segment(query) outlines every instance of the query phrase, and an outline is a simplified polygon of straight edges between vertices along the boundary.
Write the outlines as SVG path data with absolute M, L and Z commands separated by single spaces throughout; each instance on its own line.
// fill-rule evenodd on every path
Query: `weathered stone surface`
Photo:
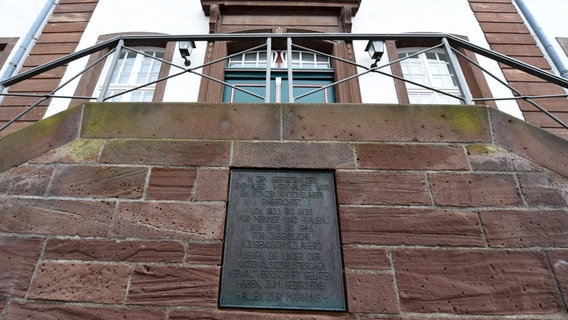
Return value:
M 82 137 L 114 138 L 187 139 L 263 139 L 274 140 L 280 138 L 280 109 L 278 105 L 242 104 L 216 104 L 185 103 L 181 104 L 168 103 L 167 105 L 147 103 L 94 103 L 85 105 L 85 112 L 82 130 Z
M 152 242 L 148 241 L 124 241 L 102 240 L 93 240 L 51 239 L 47 243 L 43 259 L 52 260 L 58 259 L 65 260 L 101 261 L 115 261 L 170 263 L 179 263 L 183 262 L 185 251 L 183 244 L 179 242 L 167 241 Z
M 431 201 L 427 192 L 425 174 L 416 173 L 367 172 L 337 171 L 336 176 L 338 200 L 340 204 L 365 204 L 369 205 L 374 204 L 397 205 L 430 205 Z
M 437 205 L 450 206 L 503 206 L 518 205 L 523 204 L 518 193 L 514 177 L 508 174 L 464 174 L 442 173 L 433 173 L 428 175 L 432 194 Z
M 387 250 L 385 249 L 371 248 L 363 247 L 343 246 L 343 259 L 345 267 L 350 269 L 367 270 L 390 270 L 391 265 Z
M 537 128 L 521 120 L 512 117 L 496 110 L 489 109 L 494 134 L 495 144 L 503 148 L 528 159 L 538 164 L 554 171 L 564 176 L 568 176 L 568 141 L 553 134 Z
M 43 196 L 45 193 L 54 170 L 52 166 L 32 165 L 22 165 L 0 174 L 0 194 L 37 196 Z
M 348 144 L 310 143 L 282 143 L 262 142 L 248 143 L 244 142 L 234 144 L 234 152 L 232 165 L 239 167 L 270 167 L 303 168 L 356 168 L 354 151 L 352 146 Z
M 259 310 L 255 311 L 223 310 L 219 309 L 173 309 L 170 313 L 170 320 L 221 320 L 232 319 L 255 320 L 288 320 L 292 319 L 303 320 L 359 320 L 358 316 L 347 314 L 308 314 L 294 313 L 293 315 L 289 313 L 283 313 L 276 311 L 263 311 Z
M 75 320 L 79 319 L 84 320 L 98 320 L 102 319 L 109 320 L 163 320 L 165 316 L 165 311 L 161 310 L 151 309 L 132 308 L 111 306 L 113 307 L 93 307 L 75 306 L 55 304 L 23 303 L 18 303 L 14 302 L 8 306 L 6 312 L 3 316 L 2 320 L 19 320 L 23 319 L 46 320 Z
M 222 260 L 222 254 L 223 246 L 222 242 L 204 242 L 190 241 L 187 257 L 187 262 L 191 264 L 201 264 L 216 265 L 220 265 Z
M 127 304 L 150 305 L 189 306 L 214 307 L 217 303 L 218 286 L 219 276 L 219 268 L 215 267 L 173 267 L 151 266 L 140 266 L 135 269 L 132 278 L 127 300 Z
M 5 136 L 0 140 L 0 171 L 1 172 L 25 162 L 50 150 L 65 144 L 77 138 L 79 130 L 82 107 L 79 107 L 70 109 L 48 118 L 42 120 L 13 133 Z
M 524 158 L 493 145 L 476 144 L 467 146 L 467 154 L 473 170 L 482 171 L 505 171 L 509 172 L 522 171 L 533 171 L 542 170 L 541 167 Z
M 148 188 L 146 198 L 152 200 L 190 200 L 192 197 L 195 180 L 197 173 L 195 169 L 184 169 L 162 168 L 153 168 L 151 174 Z
M 402 245 L 426 245 L 431 246 L 435 245 L 456 246 L 480 246 L 484 245 L 476 214 L 472 212 L 464 211 L 436 209 L 409 209 L 387 208 L 353 207 L 340 207 L 340 225 L 343 244 Z
M 36 199 L 0 198 L 0 231 L 7 232 L 60 235 L 99 236 L 107 236 L 110 227 L 115 204 L 111 202 L 97 201 L 93 202 L 85 201 L 70 201 L 46 199 Z
M 568 250 L 556 250 L 548 252 L 549 261 L 552 268 L 558 284 L 560 288 L 561 292 L 565 305 L 568 305 Z
M 549 172 L 536 172 L 534 173 L 523 173 L 519 175 L 519 179 L 522 191 L 528 204 L 532 206 L 566 207 L 568 204 L 568 178 Z
M 199 201 L 226 201 L 227 199 L 229 178 L 229 171 L 225 169 L 216 170 L 208 169 L 201 169 L 198 171 L 197 182 L 194 192 L 194 200 Z
M 356 145 L 357 159 L 360 168 L 395 170 L 468 170 L 469 168 L 463 147 L 459 146 L 451 146 L 420 144 L 387 144 L 360 144 Z
M 115 265 L 92 263 L 65 263 L 45 262 L 40 266 L 32 283 L 28 294 L 28 298 L 37 299 L 100 303 L 110 303 L 119 304 L 124 301 L 128 279 L 131 270 L 129 266 L 119 264 Z
M 96 163 L 105 141 L 101 139 L 78 139 L 58 148 L 51 150 L 44 154 L 31 160 L 30 163 Z
M 42 241 L 38 239 L 28 239 L 10 238 L 2 237 L 0 240 L 0 260 L 3 267 L 0 268 L 0 296 L 13 296 L 24 297 L 26 293 L 41 251 Z
M 134 139 L 126 140 L 121 139 L 119 140 L 111 140 L 105 146 L 100 157 L 100 162 L 112 164 L 133 164 L 179 166 L 195 166 L 199 165 L 214 166 L 226 166 L 229 164 L 230 152 L 230 144 L 225 142 L 212 142 L 169 140 L 146 140 Z
M 147 168 L 133 167 L 88 166 L 65 166 L 57 169 L 52 182 L 52 186 L 48 193 L 49 196 L 70 196 L 94 198 L 119 198 L 136 199 L 142 196 L 148 170 Z
M 501 314 L 505 315 L 552 314 L 560 311 L 560 306 L 554 285 L 542 254 L 537 252 L 444 250 L 395 250 L 393 256 L 402 312 L 494 315 Z
M 513 210 L 511 211 L 481 211 L 480 214 L 481 219 L 489 245 L 496 247 L 523 247 L 532 246 L 555 247 L 568 247 L 568 212 L 560 211 Z
M 447 108 L 447 106 L 389 105 L 351 105 L 341 104 L 309 105 L 296 104 L 283 106 L 283 139 L 300 140 L 385 141 L 398 142 L 402 141 L 441 142 L 491 142 L 489 122 L 486 108 L 468 106 Z
M 169 203 L 153 203 L 132 202 L 128 203 L 121 203 L 118 208 L 115 227 L 113 231 L 116 236 L 130 238 L 130 237 L 141 238 L 160 238 L 209 239 L 222 239 L 223 235 L 225 212 L 225 204 L 219 204 Z
M 389 273 L 378 273 L 356 272 L 348 271 L 346 274 L 347 294 L 348 298 L 349 311 L 353 313 L 395 314 L 400 312 L 400 308 L 397 300 L 397 296 L 394 282 L 393 275 Z

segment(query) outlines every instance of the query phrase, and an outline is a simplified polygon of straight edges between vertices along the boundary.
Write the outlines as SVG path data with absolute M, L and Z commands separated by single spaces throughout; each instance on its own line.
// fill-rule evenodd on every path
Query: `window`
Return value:
M 126 42 L 125 46 L 144 53 L 148 56 L 129 50 L 123 49 L 117 60 L 117 65 L 112 74 L 106 96 L 110 96 L 152 81 L 166 77 L 170 70 L 170 65 L 149 57 L 155 57 L 168 61 L 172 61 L 176 48 L 175 42 L 148 45 L 140 44 L 137 48 Z M 110 55 L 105 62 L 99 63 L 82 75 L 74 93 L 75 96 L 82 96 L 99 97 L 103 84 L 109 73 L 110 63 L 115 55 Z M 165 80 L 152 85 L 130 92 L 106 101 L 146 101 L 159 102 L 163 100 L 166 84 Z M 100 51 L 90 55 L 87 65 L 92 65 L 109 51 Z M 98 42 L 102 42 L 123 34 L 104 34 L 98 38 Z M 71 99 L 69 107 L 86 102 L 82 99 Z M 134 34 L 147 34 L 138 32 Z
M 287 69 L 290 62 L 294 70 L 293 79 L 293 94 L 296 102 L 303 103 L 328 103 L 335 102 L 335 93 L 333 87 L 323 88 L 333 82 L 334 76 L 330 58 L 324 55 L 306 51 L 292 51 L 292 57 L 291 62 L 286 51 L 274 50 L 269 55 L 264 51 L 254 51 L 241 54 L 231 57 L 228 62 L 225 74 L 225 80 L 234 87 L 225 86 L 223 97 L 223 102 L 264 102 L 264 97 L 266 90 L 266 68 L 270 63 L 271 69 L 270 89 L 271 95 L 270 101 L 278 103 L 289 101 L 289 85 Z M 256 94 L 252 95 L 241 90 L 245 90 Z M 316 91 L 319 87 L 324 89 Z
M 111 76 L 108 88 L 106 94 L 107 97 L 112 96 L 147 83 L 149 83 L 158 79 L 162 63 L 154 58 L 164 59 L 164 48 L 135 48 L 139 51 L 143 52 L 143 54 L 127 50 L 121 52 Z M 122 101 L 139 102 L 148 102 L 152 101 L 156 87 L 156 83 L 112 98 L 106 101 L 118 102 Z M 99 92 L 102 92 L 102 81 L 99 85 Z
M 398 59 L 407 58 L 400 62 L 402 73 L 404 78 L 419 84 L 429 87 L 457 96 L 461 96 L 458 85 L 448 59 L 447 55 L 443 49 L 436 49 L 423 53 L 415 54 L 424 48 L 406 48 L 398 50 Z M 411 83 L 407 82 L 406 87 L 410 104 L 460 104 L 461 100 L 433 91 Z

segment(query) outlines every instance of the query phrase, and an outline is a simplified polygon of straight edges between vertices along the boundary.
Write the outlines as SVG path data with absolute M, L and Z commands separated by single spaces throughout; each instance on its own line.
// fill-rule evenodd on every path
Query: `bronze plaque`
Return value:
M 332 171 L 256 170 L 243 169 L 233 169 L 231 173 L 219 301 L 220 307 L 326 310 L 345 311 L 345 301 L 344 278 L 339 236 L 338 219 L 334 175 Z

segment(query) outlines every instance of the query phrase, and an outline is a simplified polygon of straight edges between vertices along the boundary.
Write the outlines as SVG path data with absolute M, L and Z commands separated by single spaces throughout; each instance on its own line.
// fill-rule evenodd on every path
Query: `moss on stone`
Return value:
M 479 134 L 488 129 L 486 124 L 488 123 L 486 110 L 474 107 L 457 107 L 453 108 L 446 108 L 441 116 L 445 118 L 454 129 L 464 134 Z
M 481 144 L 477 144 L 475 145 L 469 145 L 466 147 L 468 154 L 479 155 L 485 154 L 489 155 L 493 155 L 502 153 L 503 151 L 502 149 L 494 145 Z

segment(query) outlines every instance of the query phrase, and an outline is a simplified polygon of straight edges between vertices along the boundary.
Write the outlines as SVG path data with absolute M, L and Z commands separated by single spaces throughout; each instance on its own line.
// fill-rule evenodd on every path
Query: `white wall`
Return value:
M 359 11 L 353 21 L 353 33 L 382 33 L 429 32 L 448 33 L 467 36 L 470 42 L 483 47 L 490 48 L 467 0 L 398 0 L 394 1 L 386 0 L 363 0 Z M 398 102 L 392 81 L 376 75 L 369 75 L 360 79 L 361 88 L 364 102 L 394 103 Z M 493 79 L 487 79 L 494 97 L 511 97 L 511 92 Z M 522 115 L 516 102 L 498 102 L 498 108 L 521 119 Z M 482 57 L 477 57 L 481 64 L 503 80 L 504 77 L 497 64 Z M 357 60 L 364 65 L 370 65 L 371 61 L 364 51 L 366 43 L 356 43 Z M 388 60 L 384 58 L 379 65 Z

